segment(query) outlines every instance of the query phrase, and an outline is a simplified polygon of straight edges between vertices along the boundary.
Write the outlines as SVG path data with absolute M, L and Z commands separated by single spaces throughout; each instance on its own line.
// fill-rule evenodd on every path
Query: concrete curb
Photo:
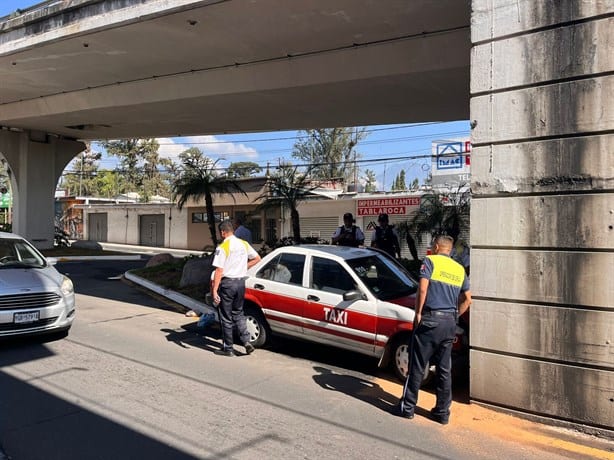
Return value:
M 124 277 L 130 281 L 145 288 L 169 299 L 174 302 L 192 310 L 200 312 L 204 314 L 213 313 L 217 321 L 218 318 L 217 311 L 218 310 L 204 303 L 197 301 L 192 298 L 170 289 L 166 289 L 150 281 L 140 277 L 128 271 L 124 273 Z

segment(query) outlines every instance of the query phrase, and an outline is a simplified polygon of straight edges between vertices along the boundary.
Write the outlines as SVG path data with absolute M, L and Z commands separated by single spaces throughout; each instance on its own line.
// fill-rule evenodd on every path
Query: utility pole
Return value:
M 81 153 L 80 156 L 80 164 L 79 183 L 79 196 L 82 196 L 82 189 L 83 169 L 83 153 Z
M 383 178 L 382 191 L 384 191 L 385 193 L 386 187 L 385 189 L 386 177 L 386 173 L 387 163 L 384 163 L 384 169 Z

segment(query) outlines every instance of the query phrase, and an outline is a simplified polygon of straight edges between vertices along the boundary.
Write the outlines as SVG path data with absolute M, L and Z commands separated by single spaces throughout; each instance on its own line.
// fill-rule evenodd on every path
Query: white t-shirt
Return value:
M 217 268 L 223 268 L 223 277 L 234 278 L 242 278 L 246 276 L 247 272 L 247 260 L 255 258 L 259 254 L 245 241 L 238 238 L 233 234 L 225 239 L 216 249 L 212 265 Z

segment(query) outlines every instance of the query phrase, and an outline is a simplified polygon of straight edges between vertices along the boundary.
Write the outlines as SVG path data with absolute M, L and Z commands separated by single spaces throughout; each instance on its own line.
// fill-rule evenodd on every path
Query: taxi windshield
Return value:
M 363 283 L 378 299 L 386 301 L 411 295 L 417 293 L 417 283 L 404 271 L 392 261 L 378 254 L 374 254 L 366 257 L 345 260 L 346 262 Z

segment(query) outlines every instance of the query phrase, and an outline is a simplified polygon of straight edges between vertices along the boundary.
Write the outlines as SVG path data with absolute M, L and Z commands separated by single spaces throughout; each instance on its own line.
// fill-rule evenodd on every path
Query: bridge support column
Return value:
M 13 231 L 25 237 L 40 249 L 45 249 L 53 246 L 55 202 L 54 196 L 57 183 L 62 172 L 68 163 L 86 147 L 82 142 L 62 139 L 37 132 L 24 132 L 0 131 L 0 152 L 7 161 L 10 173 L 13 198 Z
M 614 246 L 614 60 L 610 46 L 614 41 L 613 2 L 603 1 L 537 2 L 530 0 L 472 0 L 472 34 L 471 115 L 473 122 L 471 239 L 472 247 L 472 290 L 476 296 L 471 315 L 471 396 L 474 400 L 600 428 L 614 428 Z

